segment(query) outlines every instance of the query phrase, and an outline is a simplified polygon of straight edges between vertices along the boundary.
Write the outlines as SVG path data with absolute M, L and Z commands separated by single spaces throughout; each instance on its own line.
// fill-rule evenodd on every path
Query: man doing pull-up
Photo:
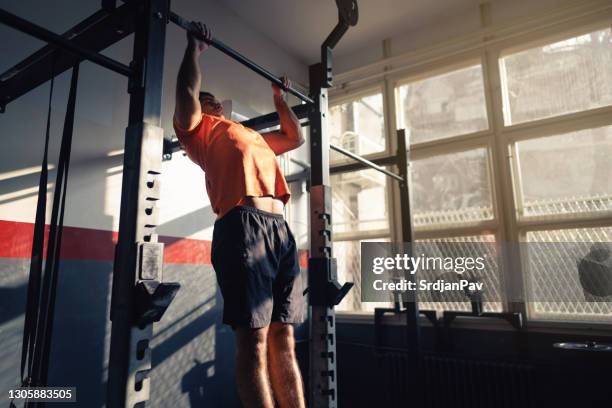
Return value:
M 296 358 L 292 323 L 304 321 L 304 308 L 302 292 L 298 284 L 299 267 L 295 240 L 283 216 L 283 209 L 290 197 L 289 189 L 276 160 L 276 156 L 297 148 L 304 142 L 298 119 L 284 100 L 282 90 L 273 84 L 274 103 L 280 119 L 280 130 L 261 134 L 223 117 L 223 108 L 213 94 L 200 91 L 202 78 L 198 61 L 200 55 L 207 49 L 212 37 L 210 31 L 201 23 L 192 23 L 187 35 L 188 44 L 178 73 L 174 122 L 176 134 L 188 157 L 205 171 L 206 188 L 213 210 L 217 216 L 214 227 L 211 254 L 212 262 L 224 301 L 223 322 L 233 328 L 236 338 L 236 378 L 239 396 L 246 407 L 274 407 L 274 398 L 283 407 L 305 407 L 302 380 Z M 283 79 L 285 88 L 289 87 L 288 81 Z

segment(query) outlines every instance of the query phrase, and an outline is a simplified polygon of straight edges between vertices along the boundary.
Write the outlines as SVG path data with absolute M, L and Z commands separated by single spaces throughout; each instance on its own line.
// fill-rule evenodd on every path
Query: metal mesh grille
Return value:
M 584 255 L 595 242 L 612 242 L 612 228 L 583 228 L 581 229 L 570 229 L 527 232 L 526 237 L 527 242 L 576 243 L 582 243 L 575 245 L 558 245 L 558 250 L 542 251 L 531 251 L 526 258 L 526 288 L 529 299 L 553 299 L 561 296 L 558 292 L 563 292 L 562 297 L 567 298 L 569 293 L 572 297 L 571 301 L 561 302 L 529 302 L 530 318 L 550 320 L 567 320 L 612 321 L 612 301 L 587 301 L 585 294 L 581 287 L 577 267 L 580 257 Z
M 498 256 L 495 250 L 495 246 L 490 244 L 495 243 L 495 235 L 481 235 L 479 236 L 467 236 L 448 238 L 443 238 L 420 240 L 415 241 L 415 252 L 419 253 L 418 247 L 420 242 L 427 244 L 428 252 L 431 252 L 431 244 L 438 243 L 437 247 L 438 253 L 433 255 L 444 257 L 473 257 L 486 256 L 486 271 L 492 271 L 485 275 L 483 281 L 487 289 L 493 292 L 488 297 L 494 299 L 502 299 L 502 295 L 503 291 L 501 285 L 500 270 L 498 262 Z M 434 302 L 422 301 L 418 303 L 420 309 L 425 309 L 442 311 L 446 310 L 455 311 L 467 311 L 471 310 L 471 304 L 467 301 L 457 302 L 446 301 Z M 483 306 L 485 311 L 502 311 L 502 302 L 484 302 Z M 432 282 L 440 272 L 438 271 L 424 271 L 422 277 Z M 450 245 L 445 245 L 445 243 L 453 243 Z
M 557 217 L 567 214 L 586 213 L 604 211 L 609 211 L 612 207 L 612 196 L 606 195 L 597 195 L 589 197 L 572 197 L 565 199 L 544 199 L 526 203 L 523 209 L 524 216 L 530 216 L 553 215 Z
M 415 227 L 434 226 L 432 225 L 448 227 L 460 225 L 471 222 L 483 220 L 492 219 L 494 215 L 491 207 L 479 206 L 481 207 L 474 207 L 458 210 L 443 210 L 427 212 L 415 213 L 413 217 L 413 223 Z

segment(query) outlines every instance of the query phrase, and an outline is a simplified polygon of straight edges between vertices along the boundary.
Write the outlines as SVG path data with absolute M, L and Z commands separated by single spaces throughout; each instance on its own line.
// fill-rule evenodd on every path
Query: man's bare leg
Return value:
M 272 322 L 268 331 L 268 360 L 270 377 L 274 394 L 281 408 L 305 408 L 305 403 L 302 379 L 295 353 L 295 343 L 292 324 L 278 322 Z
M 245 408 L 274 408 L 274 403 L 269 380 L 267 364 L 267 339 L 268 327 L 258 329 L 240 328 L 235 329 L 236 339 L 236 378 L 239 396 Z

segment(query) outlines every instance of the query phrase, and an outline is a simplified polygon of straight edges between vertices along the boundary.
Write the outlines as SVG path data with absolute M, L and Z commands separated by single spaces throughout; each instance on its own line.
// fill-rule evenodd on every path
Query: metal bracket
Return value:
M 442 320 L 444 328 L 449 328 L 456 317 L 472 317 L 495 318 L 505 320 L 512 325 L 515 329 L 521 331 L 524 327 L 524 322 L 521 312 L 484 312 L 476 313 L 472 312 L 450 311 L 444 311 Z
M 177 293 L 180 288 L 180 284 L 171 282 L 166 283 L 162 283 L 163 257 L 164 244 L 156 242 L 138 242 L 138 251 L 137 268 L 139 279 L 135 286 L 135 297 L 134 320 L 135 324 L 140 327 L 159 321 Z
M 174 298 L 180 288 L 180 284 L 175 282 L 162 283 L 154 280 L 144 280 L 139 282 L 135 287 L 136 292 L 135 297 L 135 313 L 134 320 L 137 326 L 142 327 L 160 320 Z
M 339 304 L 353 286 L 353 282 L 347 282 L 342 286 L 337 280 L 337 264 L 335 258 L 309 258 L 309 272 L 308 276 L 309 282 L 308 292 L 310 297 L 310 305 L 330 306 Z M 321 279 L 321 275 L 325 275 L 326 279 Z

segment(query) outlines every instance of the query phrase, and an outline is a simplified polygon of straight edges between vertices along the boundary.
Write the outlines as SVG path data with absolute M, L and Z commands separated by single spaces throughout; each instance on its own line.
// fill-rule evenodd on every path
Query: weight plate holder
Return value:
M 140 279 L 135 286 L 136 292 L 135 313 L 134 320 L 138 326 L 144 326 L 154 322 L 159 322 L 180 288 L 180 284 L 175 282 L 161 282 L 162 278 L 163 252 L 164 244 L 156 242 L 138 242 L 138 269 Z

